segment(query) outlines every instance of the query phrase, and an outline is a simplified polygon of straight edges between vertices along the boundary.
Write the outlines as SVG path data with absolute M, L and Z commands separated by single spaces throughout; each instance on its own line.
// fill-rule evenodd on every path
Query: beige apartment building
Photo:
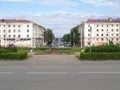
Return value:
M 0 46 L 10 46 L 25 47 L 40 47 L 45 45 L 44 38 L 44 36 L 45 28 L 40 25 L 39 24 L 32 21 L 27 20 L 15 19 L 0 19 Z
M 95 46 L 101 45 L 108 44 L 110 43 L 110 41 L 114 43 L 115 44 L 120 44 L 120 18 L 115 19 L 109 18 L 107 19 L 89 19 L 81 23 L 79 26 L 80 39 L 81 47 L 88 46 L 92 46 L 90 45 Z

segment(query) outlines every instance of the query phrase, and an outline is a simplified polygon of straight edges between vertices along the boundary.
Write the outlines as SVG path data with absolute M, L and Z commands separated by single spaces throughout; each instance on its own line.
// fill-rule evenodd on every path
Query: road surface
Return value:
M 63 63 L 57 62 L 43 62 L 39 63 L 29 62 L 1 62 L 0 65 L 0 90 L 120 90 L 120 64 L 115 63 L 111 64 L 113 63 L 106 64 L 108 63 L 90 63 L 72 62 Z

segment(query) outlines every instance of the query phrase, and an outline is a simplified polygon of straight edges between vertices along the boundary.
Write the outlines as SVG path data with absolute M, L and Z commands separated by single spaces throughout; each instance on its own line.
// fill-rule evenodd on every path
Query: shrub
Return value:
M 120 53 L 81 53 L 80 56 L 80 60 L 120 60 Z
M 6 47 L 4 48 L 0 48 L 0 53 L 6 53 L 13 52 L 17 52 L 17 48 L 15 47 Z
M 27 52 L 16 52 L 18 53 L 11 52 L 13 53 L 9 52 L 10 53 L 1 53 L 0 56 L 1 61 L 2 59 L 5 60 L 21 60 L 27 58 L 28 55 Z
M 106 45 L 102 46 L 92 46 L 91 49 L 92 47 L 92 52 L 120 52 L 120 46 L 114 45 Z M 87 47 L 86 49 L 85 47 L 85 52 L 89 52 L 90 51 L 90 47 Z

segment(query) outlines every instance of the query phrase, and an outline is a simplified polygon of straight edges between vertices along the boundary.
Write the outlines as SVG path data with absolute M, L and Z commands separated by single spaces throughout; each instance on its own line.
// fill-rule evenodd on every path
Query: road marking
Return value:
M 42 68 L 53 69 L 57 69 L 62 68 L 60 69 L 69 68 L 66 66 L 36 66 L 36 68 Z
M 0 68 L 13 68 L 11 69 L 16 68 L 14 69 L 19 68 L 26 68 L 26 66 L 0 66 Z
M 112 68 L 112 66 L 80 66 L 80 68 Z
M 10 75 L 14 72 L 0 72 L 0 75 Z
M 56 75 L 62 74 L 60 75 L 64 74 L 67 74 L 67 72 L 26 72 L 26 74 L 32 74 L 30 75 L 37 74 L 58 74 Z
M 79 74 L 120 74 L 120 72 L 79 72 Z

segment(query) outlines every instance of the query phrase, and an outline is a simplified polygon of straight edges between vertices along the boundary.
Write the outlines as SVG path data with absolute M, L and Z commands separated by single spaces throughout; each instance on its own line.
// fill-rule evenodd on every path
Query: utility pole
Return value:
M 92 51 L 92 28 L 89 24 L 90 30 L 90 54 Z
M 74 39 L 73 43 L 73 47 L 75 47 L 75 31 L 73 34 L 73 39 L 74 37 L 73 41 Z

